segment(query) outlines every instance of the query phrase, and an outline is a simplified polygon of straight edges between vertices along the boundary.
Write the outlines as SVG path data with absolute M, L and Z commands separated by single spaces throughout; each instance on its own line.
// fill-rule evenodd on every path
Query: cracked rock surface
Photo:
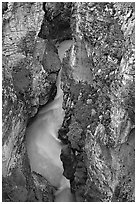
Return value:
M 72 191 L 75 195 L 77 202 L 131 202 L 135 201 L 135 193 L 134 193 L 135 181 L 135 66 L 135 4 L 131 2 L 122 3 L 108 2 L 103 3 L 99 2 L 94 3 L 90 2 L 47 2 L 27 3 L 10 2 L 2 4 L 2 50 L 2 81 L 2 109 L 3 131 L 2 139 L 3 183 L 3 201 L 8 202 L 53 202 L 55 188 L 49 184 L 45 178 L 35 172 L 31 173 L 29 161 L 26 150 L 25 137 L 26 126 L 33 121 L 39 109 L 48 102 L 54 99 L 56 92 L 56 81 L 58 72 L 62 66 L 61 84 L 64 95 L 63 108 L 65 112 L 64 121 L 58 133 L 58 137 L 65 144 L 60 157 L 63 163 L 65 177 L 70 180 Z M 62 62 L 60 61 L 57 48 L 59 44 L 66 40 L 70 40 L 74 43 L 67 52 Z

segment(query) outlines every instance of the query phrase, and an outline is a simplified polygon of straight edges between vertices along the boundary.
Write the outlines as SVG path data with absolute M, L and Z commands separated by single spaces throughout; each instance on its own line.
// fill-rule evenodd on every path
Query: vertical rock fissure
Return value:
M 62 162 L 60 158 L 61 150 L 63 146 L 62 142 L 58 138 L 58 132 L 63 122 L 65 114 L 62 107 L 63 101 L 63 92 L 61 88 L 61 73 L 62 69 L 60 69 L 57 79 L 56 83 L 57 91 L 56 95 L 53 101 L 44 106 L 38 113 L 33 123 L 28 127 L 26 132 L 27 148 L 28 155 L 30 162 L 31 170 L 37 172 L 48 180 L 50 184 L 54 186 L 58 189 L 55 195 L 55 202 L 66 201 L 72 201 L 72 195 L 70 189 L 70 182 L 63 175 L 63 171 L 64 171 Z M 62 61 L 65 51 L 71 46 L 72 40 L 70 44 L 65 42 L 65 46 L 61 45 L 58 49 L 60 60 Z

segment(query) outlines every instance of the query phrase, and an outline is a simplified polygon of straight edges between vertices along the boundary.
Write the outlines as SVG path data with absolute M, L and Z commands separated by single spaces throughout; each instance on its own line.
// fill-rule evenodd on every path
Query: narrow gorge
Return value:
M 50 102 L 41 109 L 38 113 L 34 122 L 28 127 L 26 132 L 27 150 L 28 155 L 30 160 L 31 170 L 37 172 L 48 180 L 50 184 L 57 188 L 57 192 L 55 194 L 55 202 L 70 202 L 74 201 L 73 196 L 70 189 L 70 182 L 63 175 L 63 165 L 60 158 L 62 148 L 63 144 L 58 138 L 58 131 L 61 127 L 64 119 L 65 114 L 62 107 L 63 101 L 63 92 L 61 88 L 61 73 L 62 69 L 61 68 L 58 74 L 56 83 L 57 91 L 56 95 L 52 102 Z M 58 52 L 60 60 L 62 61 L 66 51 L 71 47 L 72 41 L 64 41 L 58 47 Z
M 2 202 L 135 202 L 135 197 L 135 2 L 2 2 L 2 9 Z

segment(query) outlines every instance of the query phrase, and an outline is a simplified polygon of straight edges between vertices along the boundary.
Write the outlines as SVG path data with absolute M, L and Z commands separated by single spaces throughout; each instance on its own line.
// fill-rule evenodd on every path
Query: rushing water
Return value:
M 37 115 L 36 119 L 28 128 L 26 132 L 27 148 L 28 155 L 30 160 L 31 170 L 36 172 L 40 174 L 46 178 L 52 185 L 58 188 L 58 190 L 55 195 L 55 202 L 69 202 L 73 201 L 73 197 L 70 191 L 70 185 L 69 181 L 63 175 L 63 166 L 60 157 L 62 146 L 63 145 L 58 138 L 58 131 L 62 124 L 64 116 L 64 112 L 62 108 L 63 98 L 63 92 L 60 86 L 60 79 L 61 69 L 60 71 L 57 80 L 56 84 L 57 88 L 57 93 L 55 99 L 49 104 L 44 107 Z M 69 49 L 72 43 L 72 41 L 67 40 L 60 44 L 58 51 L 61 62 L 62 61 L 65 51 Z

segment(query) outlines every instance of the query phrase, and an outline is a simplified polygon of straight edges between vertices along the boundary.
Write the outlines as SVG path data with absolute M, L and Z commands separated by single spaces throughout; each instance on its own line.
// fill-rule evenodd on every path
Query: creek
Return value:
M 63 165 L 60 159 L 61 150 L 63 146 L 62 142 L 58 138 L 58 131 L 61 126 L 62 125 L 65 113 L 62 107 L 63 99 L 63 92 L 60 86 L 61 84 L 61 71 L 60 69 L 57 79 L 56 83 L 57 91 L 56 95 L 53 101 L 43 107 L 38 113 L 35 120 L 33 122 L 26 130 L 26 138 L 27 150 L 28 156 L 30 161 L 31 171 L 35 171 L 47 179 L 51 185 L 55 186 L 58 190 L 55 194 L 55 202 L 73 202 L 73 196 L 70 189 L 70 182 L 63 175 Z M 57 47 L 59 56 L 61 61 L 62 61 L 66 51 L 69 49 L 72 44 L 72 40 L 67 40 L 60 43 Z

